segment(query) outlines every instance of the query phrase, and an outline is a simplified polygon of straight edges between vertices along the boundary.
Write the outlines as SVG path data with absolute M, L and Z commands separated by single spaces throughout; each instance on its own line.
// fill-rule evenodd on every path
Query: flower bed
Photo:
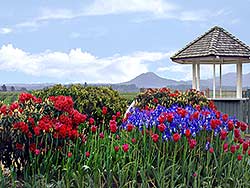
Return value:
M 10 171 L 8 177 L 1 173 L 0 182 L 2 186 L 15 185 L 17 179 L 23 187 L 43 187 L 47 186 L 72 187 L 135 187 L 139 186 L 146 187 L 214 187 L 218 186 L 227 187 L 250 187 L 249 179 L 250 175 L 248 159 L 250 154 L 249 141 L 245 140 L 244 133 L 247 128 L 246 124 L 217 111 L 212 102 L 202 106 L 198 99 L 196 103 L 172 103 L 164 106 L 157 104 L 150 107 L 146 104 L 143 108 L 137 107 L 132 107 L 125 118 L 117 111 L 109 120 L 109 124 L 97 122 L 93 117 L 82 114 L 73 108 L 74 104 L 72 98 L 63 96 L 51 97 L 43 101 L 29 94 L 21 94 L 18 102 L 8 106 L 0 105 L 1 147 L 0 156 L 1 160 Z M 106 119 L 109 109 L 105 106 L 101 107 L 101 118 Z M 176 96 L 170 96 L 173 101 Z M 158 102 L 162 100 L 158 97 Z

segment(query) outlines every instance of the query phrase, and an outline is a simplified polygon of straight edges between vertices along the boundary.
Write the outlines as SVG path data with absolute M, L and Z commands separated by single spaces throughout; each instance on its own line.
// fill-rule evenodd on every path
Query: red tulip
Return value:
M 242 159 L 242 155 L 238 155 L 237 157 L 238 161 L 241 161 Z
M 114 146 L 115 151 L 118 152 L 120 148 L 119 146 Z
M 185 134 L 188 139 L 191 135 L 191 130 L 190 129 L 186 129 Z
M 174 143 L 175 142 L 176 142 L 182 137 L 177 133 L 176 132 L 173 136 Z
M 214 153 L 214 149 L 211 147 L 210 146 L 209 151 L 210 153 Z
M 102 109 L 102 114 L 105 115 L 107 114 L 107 107 L 105 105 Z
M 221 130 L 220 134 L 220 138 L 221 140 L 225 140 L 227 136 L 227 131 L 223 129 L 224 130 Z
M 90 157 L 90 152 L 88 151 L 86 152 L 85 153 L 85 154 L 87 158 Z
M 123 144 L 122 148 L 124 152 L 127 152 L 129 149 L 129 144 Z
M 234 145 L 233 144 L 230 148 L 231 153 L 235 153 L 236 149 L 236 146 Z
M 69 158 L 72 157 L 72 153 L 70 152 L 69 151 L 67 155 Z
M 134 126 L 135 125 L 133 125 L 129 123 L 128 125 L 127 123 L 127 131 L 130 132 L 133 130 Z
M 154 140 L 152 141 L 156 143 L 157 141 L 158 143 L 159 135 L 158 134 L 154 134 L 150 137 Z
M 97 126 L 93 125 L 91 126 L 91 130 L 94 134 L 97 130 Z
M 102 140 L 104 137 L 104 133 L 102 131 L 99 135 L 99 136 Z
M 164 132 L 166 128 L 166 126 L 162 123 L 158 125 L 158 128 L 160 132 Z

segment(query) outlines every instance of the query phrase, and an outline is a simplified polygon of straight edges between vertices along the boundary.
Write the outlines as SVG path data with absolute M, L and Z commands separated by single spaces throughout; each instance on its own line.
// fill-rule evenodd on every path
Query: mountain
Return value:
M 118 85 L 128 85 L 133 84 L 137 86 L 139 88 L 155 88 L 166 87 L 170 87 L 174 89 L 186 89 L 191 87 L 192 83 L 192 81 L 178 81 L 170 79 L 163 78 L 159 76 L 152 72 L 148 72 L 142 74 L 131 80 L 127 82 L 121 83 Z M 233 72 L 222 75 L 222 85 L 223 89 L 235 90 L 236 86 L 236 73 L 231 73 Z M 208 88 L 212 89 L 213 85 L 213 79 L 206 79 L 200 81 L 200 86 L 203 91 L 207 88 Z M 243 87 L 250 87 L 250 73 L 246 73 L 248 74 L 243 74 Z M 216 87 L 218 90 L 219 84 L 219 77 L 216 77 Z
M 127 82 L 121 83 L 118 85 L 130 85 L 134 84 L 139 88 L 157 88 L 165 86 L 175 86 L 183 84 L 186 84 L 186 82 L 182 81 L 177 81 L 170 79 L 163 78 L 159 76 L 152 72 L 146 72 L 148 73 L 144 73 L 131 80 Z

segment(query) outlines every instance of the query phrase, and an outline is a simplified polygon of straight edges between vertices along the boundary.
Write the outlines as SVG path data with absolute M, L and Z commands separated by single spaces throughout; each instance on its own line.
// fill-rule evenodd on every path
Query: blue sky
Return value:
M 36 0 L 30 1 L 9 0 L 1 2 L 0 11 L 0 83 L 36 83 L 40 82 L 59 83 L 93 82 L 112 83 L 127 81 L 142 73 L 150 71 L 168 79 L 186 80 L 191 79 L 191 67 L 175 64 L 168 58 L 175 52 L 197 37 L 216 25 L 223 27 L 250 46 L 249 23 L 250 13 L 249 9 L 250 5 L 250 0 L 235 1 L 231 0 L 210 1 L 150 0 L 96 0 L 68 1 L 64 0 L 58 1 L 40 1 Z M 211 66 L 202 66 L 201 78 L 208 78 L 212 76 Z M 223 66 L 223 73 L 235 71 L 235 66 Z M 244 65 L 243 69 L 244 73 L 250 72 L 250 65 Z

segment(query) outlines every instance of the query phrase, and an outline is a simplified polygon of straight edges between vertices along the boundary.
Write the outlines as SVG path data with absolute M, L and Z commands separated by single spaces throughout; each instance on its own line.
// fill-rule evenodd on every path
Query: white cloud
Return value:
M 8 34 L 12 32 L 12 29 L 10 28 L 5 28 L 7 27 L 3 28 L 0 28 L 0 34 Z
M 102 15 L 115 14 L 119 14 L 131 12 L 145 12 L 152 13 L 156 15 L 163 14 L 169 11 L 177 9 L 175 5 L 165 1 L 161 0 L 125 0 L 127 1 L 121 0 L 95 0 L 93 3 L 88 6 L 85 10 L 85 14 L 90 15 Z
M 59 52 L 53 52 L 47 51 L 43 53 L 35 54 L 31 54 L 20 49 L 14 47 L 10 44 L 4 45 L 0 48 L 0 70 L 7 71 L 17 71 L 22 72 L 28 75 L 54 78 L 66 81 L 92 82 L 113 83 L 127 81 L 142 73 L 148 72 L 149 70 L 148 62 L 160 61 L 169 57 L 169 53 L 153 52 L 136 52 L 132 54 L 124 56 L 118 54 L 110 57 L 99 58 L 87 52 L 84 52 L 80 49 L 72 49 L 69 53 Z

